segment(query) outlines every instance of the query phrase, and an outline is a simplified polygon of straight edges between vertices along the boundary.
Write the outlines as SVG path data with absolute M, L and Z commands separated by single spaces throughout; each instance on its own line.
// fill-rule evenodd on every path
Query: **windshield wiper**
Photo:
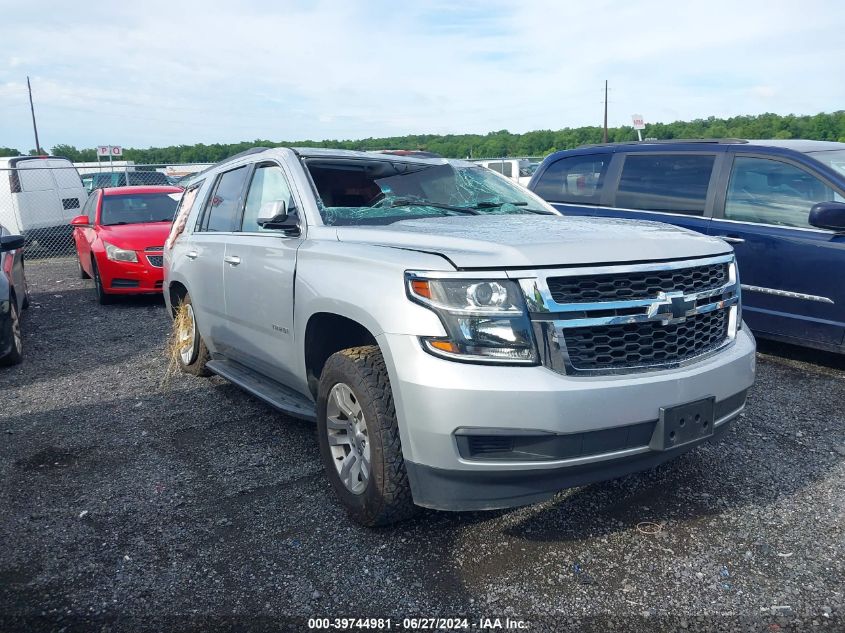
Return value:
M 477 208 L 455 206 L 421 200 L 417 200 L 409 198 L 398 198 L 391 200 L 388 206 L 392 208 L 408 206 L 424 206 L 453 211 L 466 214 L 475 215 L 479 215 L 480 214 Z
M 555 215 L 547 210 L 527 208 L 528 202 L 515 202 L 505 201 L 503 202 L 480 202 L 473 208 L 481 209 L 494 208 L 498 208 L 508 204 L 522 208 L 522 210 L 532 213 L 546 215 Z

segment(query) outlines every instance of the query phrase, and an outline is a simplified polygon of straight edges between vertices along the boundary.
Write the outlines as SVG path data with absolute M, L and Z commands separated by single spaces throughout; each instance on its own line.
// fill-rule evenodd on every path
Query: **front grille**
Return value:
M 150 264 L 155 267 L 163 267 L 163 255 L 147 255 L 147 258 Z
M 562 277 L 549 277 L 547 281 L 551 296 L 558 304 L 635 300 L 657 297 L 660 292 L 673 292 L 678 291 L 689 294 L 718 289 L 729 282 L 728 263 L 716 263 L 708 265 L 670 270 L 623 272 L 608 274 Z
M 145 248 L 145 252 L 159 252 L 163 251 L 164 246 L 150 246 Z
M 576 370 L 610 371 L 682 362 L 716 349 L 722 345 L 728 335 L 729 311 L 722 309 L 688 317 L 684 322 L 664 325 L 659 321 L 650 321 L 630 324 L 564 329 L 564 342 L 571 366 Z

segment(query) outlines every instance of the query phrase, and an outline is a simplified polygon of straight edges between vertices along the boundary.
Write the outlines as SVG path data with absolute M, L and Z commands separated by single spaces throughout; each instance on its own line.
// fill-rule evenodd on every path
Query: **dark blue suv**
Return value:
M 751 141 L 728 139 L 699 141 L 668 141 L 590 146 L 552 154 L 543 161 L 527 187 L 565 214 L 657 220 L 721 238 L 733 244 L 738 260 L 743 292 L 744 320 L 757 335 L 845 354 L 845 143 L 793 140 Z M 653 255 L 643 252 L 643 260 Z

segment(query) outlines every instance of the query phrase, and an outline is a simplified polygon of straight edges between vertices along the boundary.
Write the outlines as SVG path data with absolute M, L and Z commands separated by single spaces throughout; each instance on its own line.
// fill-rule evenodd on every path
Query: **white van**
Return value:
M 499 158 L 501 159 L 494 159 L 478 160 L 472 161 L 499 173 L 517 183 L 526 187 L 531 178 L 531 174 L 529 170 L 531 163 L 528 159 L 524 159 Z
M 69 223 L 72 218 L 78 215 L 88 196 L 77 170 L 68 159 L 48 156 L 21 156 L 0 159 L 0 223 L 13 233 L 20 233 L 26 236 L 27 243 L 53 250 L 70 247 L 71 228 Z

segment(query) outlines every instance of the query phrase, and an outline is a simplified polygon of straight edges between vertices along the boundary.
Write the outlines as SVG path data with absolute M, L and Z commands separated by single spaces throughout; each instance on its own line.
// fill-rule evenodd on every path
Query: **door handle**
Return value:
M 740 244 L 745 243 L 745 239 L 737 237 L 727 236 L 717 236 L 719 237 L 725 241 L 732 244 Z
M 188 251 L 185 255 L 188 259 L 195 260 L 198 256 L 198 252 L 196 251 Z
M 233 256 L 225 256 L 224 259 L 225 262 L 234 266 L 240 265 L 241 261 L 241 260 L 239 256 L 231 255 Z

